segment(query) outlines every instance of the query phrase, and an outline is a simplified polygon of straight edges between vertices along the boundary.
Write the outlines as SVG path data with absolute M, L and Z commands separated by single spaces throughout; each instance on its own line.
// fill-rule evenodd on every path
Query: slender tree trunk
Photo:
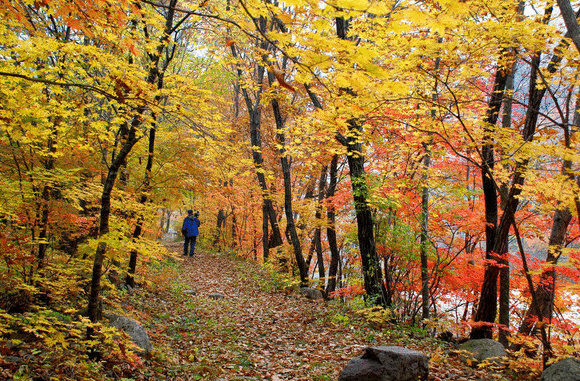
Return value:
M 262 239 L 263 259 L 265 263 L 269 257 L 269 240 L 268 217 L 268 211 L 266 206 L 265 203 L 262 206 Z
M 178 0 L 171 0 L 168 5 L 167 12 L 165 16 L 165 29 L 163 34 L 159 41 L 155 54 L 150 54 L 151 64 L 151 68 L 149 74 L 150 83 L 156 83 L 157 89 L 160 90 L 164 88 L 164 74 L 168 67 L 173 57 L 174 50 L 167 52 L 166 57 L 160 68 L 159 66 L 160 60 L 169 38 L 173 32 L 174 26 L 175 8 L 177 5 Z M 145 171 L 143 190 L 138 201 L 141 205 L 145 205 L 148 201 L 148 193 L 151 189 L 151 176 L 155 151 L 155 144 L 157 123 L 155 114 L 152 114 L 153 123 L 149 130 L 149 135 L 148 156 Z M 136 268 L 138 252 L 134 248 L 130 253 L 128 272 L 126 278 L 126 284 L 132 287 L 135 286 L 134 276 Z M 137 241 L 142 233 L 144 220 L 144 216 L 140 215 L 137 220 L 136 226 L 132 236 L 133 241 Z M 160 102 L 161 98 L 156 96 L 155 101 Z M 145 35 L 148 36 L 147 26 L 145 26 Z
M 556 273 L 555 266 L 561 256 L 567 230 L 573 216 L 568 209 L 559 209 L 554 214 L 552 230 L 549 240 L 549 246 L 546 261 L 547 266 L 543 270 L 536 290 L 536 294 L 538 299 L 537 303 L 537 307 L 543 317 L 550 323 L 553 316 L 553 310 L 555 294 Z
M 167 210 L 167 216 L 166 223 L 164 231 L 166 234 L 169 230 L 171 221 L 172 212 L 171 210 Z
M 224 210 L 223 209 L 219 209 L 217 217 L 216 228 L 216 232 L 213 243 L 215 247 L 216 246 L 217 246 L 222 238 L 226 225 L 226 214 Z
M 109 221 L 111 210 L 111 197 L 115 182 L 121 167 L 131 150 L 138 140 L 136 136 L 136 129 L 141 123 L 141 119 L 145 108 L 141 107 L 132 121 L 127 137 L 115 158 L 113 159 L 104 182 L 101 197 L 101 205 L 99 229 L 99 237 L 102 237 L 109 232 Z M 88 304 L 88 314 L 91 322 L 97 322 L 100 318 L 100 285 L 103 261 L 107 249 L 107 245 L 105 241 L 99 242 L 94 258 L 90 292 Z M 92 327 L 87 329 L 87 335 L 90 339 L 93 333 Z
M 327 207 L 327 215 L 328 223 L 326 232 L 331 258 L 330 265 L 329 263 L 328 278 L 326 293 L 327 297 L 336 290 L 338 269 L 340 260 L 340 255 L 337 242 L 335 226 L 336 222 L 336 217 L 334 205 L 330 204 Z M 338 156 L 334 155 L 331 162 L 329 172 L 329 185 L 326 194 L 326 199 L 331 198 L 335 195 L 337 184 L 338 160 Z
M 327 167 L 324 167 L 321 173 L 319 181 L 319 188 L 316 210 L 315 216 L 316 224 L 314 239 L 315 247 L 317 258 L 319 274 L 319 278 L 321 282 L 321 289 L 325 289 L 325 271 L 323 251 L 322 244 L 321 223 L 322 215 L 322 203 L 325 196 L 325 192 L 327 172 Z
M 276 98 L 272 98 L 271 103 L 277 129 L 276 136 L 279 146 L 279 152 L 281 165 L 283 174 L 284 192 L 284 207 L 287 224 L 287 230 L 290 236 L 290 240 L 292 244 L 295 258 L 299 270 L 302 287 L 308 285 L 308 270 L 302 252 L 301 243 L 297 231 L 295 223 L 292 202 L 292 188 L 290 168 L 290 160 L 285 148 L 284 122 L 282 116 L 279 104 Z M 275 81 L 274 75 L 269 72 L 268 77 L 270 85 Z
M 365 290 L 368 298 L 378 305 L 388 306 L 387 292 L 382 277 L 380 264 L 376 250 L 374 235 L 374 222 L 372 216 L 372 212 L 368 203 L 368 191 L 364 166 L 365 161 L 360 138 L 362 127 L 358 121 L 350 120 L 348 124 L 348 138 L 337 133 L 336 138 L 346 149 L 356 214 L 358 236 Z M 340 39 L 347 40 L 348 21 L 341 17 L 336 17 L 336 29 L 337 35 Z M 309 87 L 305 86 L 307 92 L 315 107 L 322 110 L 322 105 L 315 94 L 310 91 Z M 352 94 L 349 89 L 342 89 L 347 93 Z
M 577 20 L 578 16 L 578 13 L 575 14 L 572 8 L 571 4 L 569 0 L 556 0 L 559 7 L 567 29 L 566 37 L 571 38 L 578 51 L 580 52 L 580 27 Z
M 150 177 L 153 164 L 156 130 L 156 126 L 154 125 L 150 128 L 149 135 L 148 158 L 145 170 L 144 190 L 139 199 L 140 204 L 144 205 L 148 202 L 147 193 L 151 188 L 151 182 Z M 137 249 L 132 249 L 130 253 L 128 272 L 125 281 L 128 286 L 133 287 L 135 286 L 134 275 L 136 271 L 137 258 L 138 254 Z M 133 241 L 137 241 L 141 235 L 144 220 L 144 216 L 140 215 L 137 220 L 135 229 L 132 237 Z
M 137 131 L 142 124 L 144 114 L 146 109 L 146 105 L 142 105 L 137 108 L 129 126 L 123 124 L 120 128 L 124 130 L 119 134 L 124 137 L 120 140 L 121 146 L 119 152 L 113 155 L 113 159 L 108 169 L 107 175 L 103 180 L 103 188 L 101 198 L 101 206 L 98 236 L 102 237 L 109 232 L 109 221 L 111 210 L 111 195 L 120 170 L 126 160 L 134 145 L 138 142 Z M 102 241 L 98 244 L 94 259 L 90 294 L 88 306 L 88 313 L 92 323 L 100 320 L 99 303 L 100 283 L 102 271 L 102 266 L 107 247 L 106 242 Z M 158 63 L 164 46 L 163 41 L 169 38 L 169 34 L 165 34 L 161 39 L 157 51 L 157 55 L 152 54 L 148 57 L 151 59 L 151 64 L 146 81 L 152 85 L 156 84 L 160 77 L 159 72 Z M 88 339 L 93 335 L 93 329 L 88 327 L 87 332 Z
M 362 144 L 357 141 L 362 129 L 356 121 L 350 120 L 349 125 L 349 137 L 347 138 L 337 133 L 336 139 L 346 147 L 352 188 L 357 220 L 357 232 L 361 254 L 362 269 L 366 294 L 374 303 L 386 306 L 390 305 L 388 295 L 384 284 L 374 239 L 374 224 L 371 211 L 368 202 L 368 192 L 364 168 L 364 157 L 362 151 Z M 347 39 L 346 34 L 349 25 L 344 18 L 337 18 L 337 35 L 343 39 Z M 309 86 L 304 86 L 313 104 L 317 108 L 322 109 L 322 104 L 314 93 L 310 91 Z M 334 230 L 331 236 L 335 235 Z
M 421 275 L 422 316 L 422 319 L 429 319 L 429 302 L 430 298 L 429 293 L 429 273 L 427 247 L 429 243 L 429 188 L 428 184 L 429 174 L 429 169 L 431 164 L 432 154 L 433 138 L 432 133 L 429 133 L 428 141 L 423 143 L 424 152 L 423 163 L 423 171 L 422 180 L 423 184 L 422 193 L 421 232 L 420 239 Z M 437 73 L 439 69 L 441 59 L 438 56 L 435 61 L 434 69 L 435 75 L 435 82 L 433 88 L 432 101 L 434 105 L 438 99 L 438 92 Z M 432 107 L 430 116 L 433 121 L 437 118 L 436 110 Z
M 348 125 L 348 137 L 339 137 L 339 140 L 346 148 L 357 221 L 357 232 L 360 250 L 365 290 L 369 299 L 375 304 L 386 306 L 386 290 L 384 285 L 380 263 L 376 250 L 374 231 L 374 223 L 371 209 L 369 205 L 369 194 L 366 176 L 364 167 L 365 159 L 361 141 L 362 126 L 358 120 L 349 120 Z M 339 16 L 336 20 L 337 35 L 340 39 L 348 40 L 347 32 L 349 27 L 348 21 Z M 348 93 L 353 93 L 348 89 L 343 89 Z
M 567 229 L 572 217 L 572 215 L 568 209 L 559 209 L 554 213 L 553 222 L 545 264 L 540 277 L 535 293 L 535 300 L 532 301 L 519 328 L 519 333 L 530 335 L 532 334 L 537 320 L 541 321 L 545 319 L 551 320 L 553 312 L 553 307 L 555 292 L 556 271 L 554 266 L 556 265 L 562 250 L 562 246 Z
M 236 209 L 233 205 L 231 208 L 231 217 L 232 215 L 231 222 L 231 233 L 232 247 L 235 248 L 238 246 L 238 239 L 237 235 L 238 227 L 236 212 Z M 242 238 L 240 235 L 240 243 L 241 245 L 241 240 Z M 224 223 L 224 228 L 225 226 L 225 221 Z
M 541 319 L 545 318 L 552 319 L 553 305 L 555 294 L 555 289 L 556 273 L 554 268 L 560 256 L 566 232 L 572 217 L 571 211 L 559 205 L 554 214 L 546 261 L 547 266 L 543 269 L 536 292 L 531 294 L 536 295 L 532 300 L 519 329 L 519 332 L 528 335 L 533 333 L 534 320 L 533 315 Z M 561 53 L 569 44 L 566 40 L 562 40 L 555 53 L 548 67 L 548 72 L 554 72 L 561 59 Z M 580 186 L 580 184 L 571 172 L 572 164 L 569 160 L 564 160 L 562 167 L 562 173 L 578 186 Z M 577 100 L 572 124 L 577 127 L 580 126 L 580 101 Z M 571 138 L 571 133 L 568 124 L 563 124 L 565 144 L 566 148 L 570 148 Z M 574 200 L 579 213 L 578 217 L 580 218 L 580 197 L 575 192 Z M 570 37 L 570 30 L 565 37 Z
M 482 159 L 482 184 L 485 204 L 486 260 L 491 261 L 493 257 L 493 248 L 495 244 L 498 213 L 497 194 L 495 182 L 493 178 L 493 172 L 495 161 L 493 139 L 494 127 L 497 121 L 505 88 L 507 81 L 508 73 L 498 68 L 494 79 L 493 92 L 490 99 L 487 114 L 485 120 L 485 133 L 481 151 Z M 473 328 L 470 335 L 471 339 L 486 338 L 491 338 L 492 330 L 490 324 L 494 322 L 497 309 L 497 264 L 491 262 L 486 265 L 479 303 L 474 320 L 485 324 Z
M 360 136 L 362 128 L 356 121 L 349 121 L 349 135 L 346 139 L 347 157 L 349 166 L 351 182 L 357 222 L 357 232 L 361 257 L 363 275 L 365 288 L 368 297 L 374 304 L 386 306 L 386 290 L 384 285 L 380 263 L 376 250 L 374 235 L 374 223 L 371 209 L 369 205 L 369 194 L 364 166 L 365 159 L 360 141 Z
M 388 306 L 392 305 L 393 290 L 392 287 L 393 282 L 392 275 L 392 267 L 389 262 L 389 256 L 384 256 L 383 261 L 384 273 L 386 292 L 386 303 Z
M 510 323 L 510 269 L 509 262 L 503 258 L 502 265 L 500 270 L 499 299 L 499 315 L 498 319 L 499 325 L 499 330 L 498 341 L 507 348 L 510 344 L 508 339 Z M 512 112 L 512 107 L 513 99 L 511 95 L 514 88 L 514 80 L 516 68 L 515 61 L 506 81 L 506 93 L 503 102 L 502 128 L 511 128 Z M 505 205 L 507 201 L 508 189 L 506 184 L 502 184 L 500 188 L 501 209 L 505 211 Z M 508 247 L 508 241 L 504 244 Z M 509 236 L 505 239 L 509 241 Z
M 49 204 L 51 197 L 51 193 L 54 188 L 50 185 L 45 185 L 42 192 L 41 211 L 39 231 L 38 239 L 39 243 L 37 257 L 39 268 L 43 266 L 48 245 L 47 241 L 49 237 L 49 219 L 50 209 Z M 44 168 L 49 173 L 54 170 L 55 162 L 54 154 L 56 153 L 56 149 L 57 127 L 60 122 L 60 117 L 55 121 L 55 125 L 51 136 L 49 137 L 47 142 L 49 154 L 44 164 Z
M 282 245 L 282 236 L 279 227 L 276 212 L 273 205 L 273 202 L 269 193 L 265 175 L 263 171 L 263 160 L 261 150 L 262 150 L 260 128 L 261 123 L 260 118 L 261 113 L 258 109 L 251 111 L 250 124 L 251 139 L 253 160 L 256 168 L 256 173 L 259 184 L 262 190 L 263 207 L 271 227 L 272 231 L 272 243 L 267 246 L 272 247 L 276 247 Z M 258 104 L 256 108 L 260 107 Z
M 263 216 L 268 218 L 265 222 L 269 221 L 272 229 L 272 240 L 270 245 L 267 233 L 267 226 L 262 232 L 267 234 L 263 237 L 264 258 L 268 258 L 268 252 L 270 247 L 277 247 L 283 244 L 282 238 L 272 200 L 269 194 L 263 164 L 261 137 L 261 105 L 260 105 L 262 89 L 262 84 L 266 68 L 262 65 L 257 65 L 255 82 L 260 87 L 256 93 L 255 98 L 253 102 L 247 88 L 241 87 L 242 94 L 246 104 L 249 115 L 250 123 L 250 140 L 252 151 L 252 157 L 259 185 L 262 191 L 263 207 Z M 260 29 L 265 33 L 266 25 L 266 19 L 260 16 L 259 21 Z M 234 43 L 230 47 L 233 58 L 239 58 Z M 242 79 L 242 69 L 237 68 L 238 78 Z M 267 43 L 261 42 L 261 48 L 267 49 Z
M 325 290 L 325 270 L 323 253 L 321 228 L 317 227 L 315 230 L 315 234 L 314 239 L 315 249 L 317 257 L 317 262 L 318 274 L 321 284 L 321 288 Z
M 312 262 L 312 260 L 316 247 L 316 231 L 314 231 L 313 234 L 308 252 L 306 259 L 305 258 L 306 267 L 309 269 Z
M 422 201 L 421 224 L 420 247 L 421 269 L 421 286 L 422 308 L 422 319 L 429 319 L 429 279 L 430 281 L 429 273 L 427 247 L 429 244 L 429 192 L 429 188 L 427 183 L 428 179 L 428 171 L 431 161 L 431 148 L 434 140 L 431 135 L 428 142 L 424 143 L 425 155 L 423 159 L 424 172 L 423 176 Z
M 227 233 L 225 233 L 227 221 L 227 215 L 225 209 L 219 209 L 217 217 L 217 231 L 214 240 L 214 244 L 216 247 L 221 239 L 226 246 L 227 244 Z M 241 87 L 239 83 L 234 83 L 233 86 L 234 99 L 232 108 L 233 118 L 233 124 L 237 123 L 240 112 L 240 101 Z M 232 215 L 231 238 L 231 247 L 234 248 L 237 246 L 236 235 L 237 222 L 233 206 L 232 208 L 231 215 Z M 227 189 L 228 185 L 233 186 L 233 178 L 228 181 L 224 181 L 223 187 Z M 227 7 L 229 11 L 229 0 Z M 234 48 L 232 52 L 236 52 Z

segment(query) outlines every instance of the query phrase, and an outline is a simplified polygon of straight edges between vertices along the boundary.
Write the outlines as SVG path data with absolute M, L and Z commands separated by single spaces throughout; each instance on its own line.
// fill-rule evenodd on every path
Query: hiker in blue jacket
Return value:
M 190 248 L 189 253 L 189 257 L 193 257 L 195 251 L 195 247 L 197 238 L 199 231 L 200 222 L 198 218 L 199 214 L 197 211 L 194 215 L 193 210 L 188 210 L 188 216 L 184 220 L 182 228 L 182 233 L 185 239 L 184 244 L 184 256 L 188 256 L 188 248 Z

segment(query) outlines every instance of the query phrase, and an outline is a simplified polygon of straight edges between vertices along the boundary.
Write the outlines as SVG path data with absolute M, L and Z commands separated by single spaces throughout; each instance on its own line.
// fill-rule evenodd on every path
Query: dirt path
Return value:
M 163 308 L 149 312 L 159 316 L 149 328 L 153 342 L 165 346 L 165 359 L 156 359 L 161 363 L 165 362 L 167 380 L 210 380 L 214 381 L 235 380 L 296 380 L 300 381 L 337 380 L 340 372 L 350 358 L 360 355 L 365 345 L 403 345 L 409 348 L 422 350 L 411 341 L 401 344 L 396 343 L 397 331 L 387 334 L 370 329 L 364 322 L 322 302 L 313 302 L 293 293 L 284 293 L 267 289 L 267 282 L 262 281 L 258 272 L 251 264 L 222 255 L 201 251 L 193 258 L 179 258 L 178 278 L 174 283 L 179 290 L 173 290 L 174 299 L 161 295 Z M 430 380 L 455 379 L 487 379 L 467 369 L 449 369 L 430 363 Z M 169 244 L 170 249 L 179 253 L 182 247 L 178 244 Z M 195 290 L 195 295 L 186 292 Z

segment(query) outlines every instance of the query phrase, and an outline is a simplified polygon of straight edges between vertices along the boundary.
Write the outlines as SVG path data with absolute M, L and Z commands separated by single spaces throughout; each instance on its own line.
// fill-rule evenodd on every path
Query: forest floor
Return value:
M 300 380 L 304 381 L 335 380 L 350 359 L 361 354 L 365 346 L 396 345 L 421 351 L 429 357 L 430 380 L 507 380 L 507 378 L 484 369 L 475 369 L 463 365 L 444 343 L 430 338 L 421 330 L 402 329 L 396 326 L 374 329 L 363 318 L 339 303 L 316 302 L 309 300 L 297 293 L 275 286 L 276 281 L 258 266 L 225 254 L 213 253 L 201 250 L 192 259 L 179 256 L 182 247 L 180 243 L 171 243 L 166 246 L 175 254 L 169 265 L 146 274 L 148 282 L 147 292 L 136 291 L 131 298 L 133 311 L 144 324 L 149 333 L 154 349 L 133 377 L 147 379 L 224 381 L 229 380 Z

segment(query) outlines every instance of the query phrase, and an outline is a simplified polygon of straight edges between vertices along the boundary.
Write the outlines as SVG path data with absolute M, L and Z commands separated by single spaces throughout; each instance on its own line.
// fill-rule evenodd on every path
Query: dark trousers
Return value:
M 187 256 L 188 254 L 188 248 L 190 249 L 189 252 L 189 256 L 193 256 L 194 254 L 197 236 L 192 236 L 190 237 L 185 237 L 184 244 L 184 255 Z

